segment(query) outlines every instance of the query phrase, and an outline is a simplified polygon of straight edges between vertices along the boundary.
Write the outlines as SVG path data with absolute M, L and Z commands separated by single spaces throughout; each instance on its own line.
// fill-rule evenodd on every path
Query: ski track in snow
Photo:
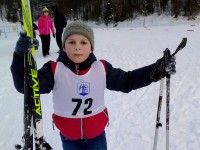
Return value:
M 199 42 L 200 28 L 198 24 L 191 26 L 189 24 L 177 25 L 154 26 L 146 28 L 133 26 L 128 28 L 95 28 L 95 53 L 98 59 L 104 59 L 111 63 L 113 67 L 120 68 L 126 71 L 135 69 L 153 63 L 163 55 L 163 51 L 168 47 L 173 53 L 183 37 L 187 37 L 188 41 L 187 46 L 177 54 L 177 74 L 171 77 L 170 129 L 170 150 L 199 150 L 200 146 L 200 96 L 199 92 L 200 86 L 200 59 L 200 47 Z M 126 94 L 119 92 L 110 91 L 106 90 L 105 95 L 106 106 L 108 107 L 110 120 L 109 125 L 106 129 L 107 140 L 108 144 L 108 150 L 150 150 L 153 146 L 159 90 L 160 82 L 156 82 L 147 87 L 136 90 Z M 17 37 L 15 36 L 7 39 L 0 37 L 1 62 L 0 69 L 0 81 L 1 85 L 0 90 L 0 110 L 1 114 L 0 131 L 0 149 L 5 150 L 12 150 L 15 143 L 20 143 L 23 130 L 23 95 L 18 93 L 14 88 L 9 66 L 10 67 L 12 55 Z M 62 148 L 58 129 L 52 130 L 52 122 L 51 115 L 53 112 L 53 105 L 50 94 L 41 95 L 44 126 L 44 132 L 46 139 L 52 146 L 56 150 L 61 150 Z M 159 129 L 158 149 L 165 149 L 165 112 L 166 108 L 165 101 L 165 88 L 164 90 L 163 101 L 162 105 L 161 120 L 163 127 Z M 58 49 L 54 39 L 52 37 L 51 42 L 51 56 L 47 58 L 43 58 L 41 52 L 41 45 L 37 53 L 37 63 L 39 68 L 50 59 L 55 61 L 58 54 L 56 53 Z M 189 29 L 195 32 L 187 31 Z

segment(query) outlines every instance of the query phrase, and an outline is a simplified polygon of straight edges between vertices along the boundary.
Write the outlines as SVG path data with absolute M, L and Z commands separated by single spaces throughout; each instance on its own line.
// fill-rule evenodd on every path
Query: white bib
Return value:
M 54 111 L 55 114 L 63 117 L 74 118 L 82 118 L 90 116 L 92 116 L 99 113 L 105 109 L 104 100 L 104 91 L 106 87 L 106 75 L 105 70 L 103 64 L 99 61 L 95 61 L 92 65 L 90 69 L 86 74 L 82 75 L 77 75 L 75 74 L 61 62 L 57 62 L 57 64 L 54 76 L 55 84 L 54 82 L 54 87 L 52 93 L 53 93 Z

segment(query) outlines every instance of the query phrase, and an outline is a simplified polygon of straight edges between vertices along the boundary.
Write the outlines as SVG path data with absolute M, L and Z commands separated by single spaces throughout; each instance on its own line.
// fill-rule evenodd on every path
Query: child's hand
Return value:
M 15 53 L 19 55 L 19 56 L 23 56 L 25 54 L 23 53 L 28 53 L 31 48 L 32 48 L 35 43 L 39 43 L 38 41 L 36 42 L 35 40 L 37 39 L 34 39 L 34 43 L 32 41 L 30 37 L 26 36 L 26 32 L 20 32 L 20 36 L 17 42 L 15 49 Z
M 39 46 L 39 42 L 35 37 L 33 40 L 33 45 L 34 45 L 36 50 L 38 50 Z
M 176 60 L 175 62 L 176 58 L 175 56 L 171 56 L 170 59 L 170 61 L 166 67 L 165 70 L 169 75 L 172 75 L 176 73 Z
M 155 82 L 166 76 L 167 74 L 171 75 L 176 73 L 176 69 L 175 64 L 176 66 L 175 57 L 176 56 L 171 56 L 170 53 L 169 49 L 166 49 L 164 52 L 164 56 L 160 59 L 156 61 L 155 66 L 150 75 L 150 78 Z
M 23 53 L 28 53 L 30 48 L 32 48 L 31 38 L 26 36 L 26 32 L 20 32 L 20 36 L 16 44 L 15 51 L 15 53 L 19 55 L 19 56 L 23 56 L 25 54 Z

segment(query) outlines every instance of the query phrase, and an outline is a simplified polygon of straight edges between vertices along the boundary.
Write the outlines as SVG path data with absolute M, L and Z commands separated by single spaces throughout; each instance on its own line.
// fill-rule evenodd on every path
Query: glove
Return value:
M 26 32 L 20 32 L 20 36 L 16 44 L 15 51 L 15 53 L 19 55 L 19 56 L 23 56 L 25 54 L 23 53 L 28 53 L 29 51 L 32 47 L 32 45 L 31 38 L 26 36 Z
M 164 56 L 160 59 L 156 61 L 154 69 L 151 71 L 150 76 L 150 77 L 153 82 L 155 82 L 161 79 L 162 78 L 163 78 L 167 75 L 171 75 L 176 73 L 176 69 L 175 64 L 176 66 L 175 57 L 176 56 L 171 56 L 170 54 L 170 50 L 168 49 L 167 48 L 164 52 Z
M 167 74 L 172 75 L 176 73 L 176 60 L 175 62 L 176 58 L 175 56 L 171 56 L 170 59 L 170 60 L 165 69 L 165 72 L 166 70 Z
M 53 34 L 54 39 L 55 38 L 55 34 Z
M 36 50 L 38 50 L 39 46 L 39 42 L 35 37 L 33 40 L 33 45 L 34 45 Z

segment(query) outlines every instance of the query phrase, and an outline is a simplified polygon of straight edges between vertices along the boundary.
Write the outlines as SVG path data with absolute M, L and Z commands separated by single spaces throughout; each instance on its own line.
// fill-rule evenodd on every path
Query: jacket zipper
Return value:
M 76 74 L 79 75 L 79 65 L 75 64 L 76 68 Z
M 81 118 L 81 139 L 84 139 L 84 131 L 83 118 Z M 79 75 L 79 65 L 75 64 L 76 68 L 76 74 Z

